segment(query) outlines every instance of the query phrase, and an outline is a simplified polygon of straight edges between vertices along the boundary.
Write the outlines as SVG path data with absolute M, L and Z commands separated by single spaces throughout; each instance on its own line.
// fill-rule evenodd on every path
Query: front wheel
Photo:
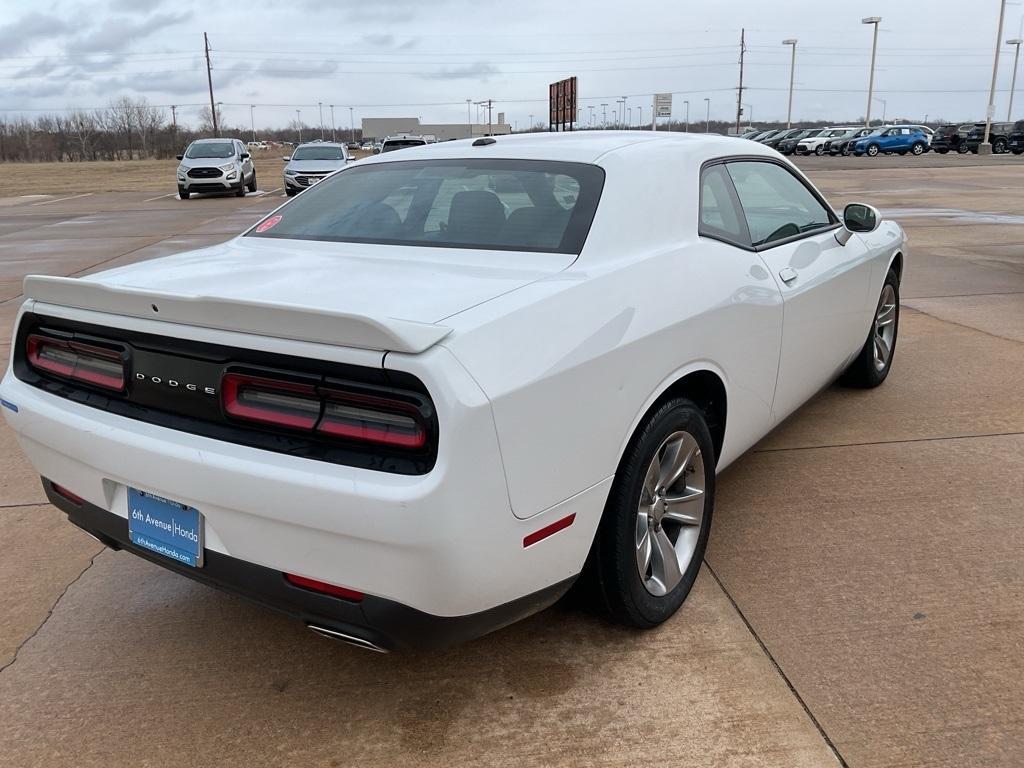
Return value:
M 670 618 L 686 599 L 700 569 L 710 532 L 715 486 L 715 458 L 713 445 L 703 412 L 689 399 L 675 398 L 664 403 L 641 424 L 619 466 L 588 562 L 588 577 L 602 608 L 616 622 L 639 628 L 651 628 Z
M 869 335 L 858 355 L 842 375 L 840 382 L 848 386 L 859 388 L 873 388 L 879 386 L 887 377 L 893 360 L 898 333 L 899 313 L 899 281 L 895 272 L 890 269 L 883 284 Z
M 1004 154 L 1007 150 L 1007 142 L 1005 138 L 999 138 L 994 142 L 992 146 L 992 150 L 994 154 Z
M 185 187 L 179 186 L 178 191 L 179 198 L 182 200 L 186 200 L 190 198 L 190 193 Z
M 966 154 L 970 151 L 970 147 L 965 143 L 961 142 L 957 148 L 957 154 Z
M 824 155 L 825 150 L 824 145 L 819 145 L 814 149 L 815 155 L 820 156 Z
M 853 152 L 852 148 L 848 145 L 844 145 L 841 149 L 841 154 L 844 156 L 850 156 Z
M 870 144 L 867 148 L 866 152 L 869 156 L 874 157 L 878 155 L 880 150 L 879 146 L 875 144 Z

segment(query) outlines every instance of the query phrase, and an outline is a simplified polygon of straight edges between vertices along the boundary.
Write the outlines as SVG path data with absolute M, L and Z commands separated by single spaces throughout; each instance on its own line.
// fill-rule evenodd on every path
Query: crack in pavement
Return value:
M 49 608 L 45 617 L 32 633 L 18 644 L 10 661 L 0 667 L 0 675 L 16 663 L 22 650 L 31 640 L 35 638 L 52 617 L 62 599 L 67 593 L 84 575 L 94 564 L 98 557 L 108 550 L 104 546 L 90 558 L 88 565 L 72 580 L 66 585 L 57 598 Z
M 750 453 L 762 453 L 811 450 L 831 448 L 860 447 L 883 445 L 892 445 L 949 440 L 961 440 L 1015 436 L 1023 436 L 1024 432 L 1015 432 L 987 433 L 925 437 L 848 443 L 796 446 L 756 449 Z
M 750 634 L 801 707 L 839 764 L 843 768 L 849 768 L 848 764 L 833 741 L 811 710 L 792 682 L 756 631 L 711 565 L 705 557 L 703 564 L 706 568 L 736 612 Z

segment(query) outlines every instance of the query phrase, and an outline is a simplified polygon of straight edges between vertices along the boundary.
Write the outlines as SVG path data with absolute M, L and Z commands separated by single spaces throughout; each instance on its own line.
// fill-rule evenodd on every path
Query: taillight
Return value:
M 317 431 L 338 437 L 409 449 L 420 449 L 426 444 L 427 436 L 426 428 L 419 410 L 411 404 L 387 398 L 327 390 L 324 414 Z
M 224 412 L 233 418 L 351 441 L 369 443 L 401 449 L 416 450 L 425 448 L 428 438 L 427 420 L 418 396 L 409 393 L 409 399 L 349 390 L 334 383 L 329 386 L 232 372 L 225 375 L 221 387 Z
M 32 334 L 26 338 L 26 354 L 28 362 L 36 369 L 62 377 L 90 384 L 115 391 L 123 391 L 125 384 L 125 360 L 123 352 L 91 345 L 71 340 L 65 340 Z
M 225 412 L 233 417 L 282 427 L 305 430 L 312 430 L 320 417 L 321 401 L 312 385 L 233 373 L 224 376 L 222 383 L 222 395 Z

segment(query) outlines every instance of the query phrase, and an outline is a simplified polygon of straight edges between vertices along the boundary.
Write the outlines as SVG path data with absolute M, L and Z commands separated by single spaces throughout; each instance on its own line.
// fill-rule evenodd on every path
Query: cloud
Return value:
M 111 11 L 126 13 L 147 13 L 162 4 L 163 0 L 111 0 L 109 7 Z
M 58 16 L 36 13 L 31 13 L 10 24 L 0 26 L 0 55 L 13 55 L 29 48 L 37 42 L 62 36 L 72 30 L 72 26 L 66 21 Z
M 500 70 L 494 65 L 484 62 L 478 62 L 454 67 L 448 67 L 432 72 L 424 72 L 418 76 L 424 79 L 441 80 L 470 79 L 481 79 L 486 80 L 489 76 L 500 74 Z
M 168 28 L 182 23 L 190 19 L 193 15 L 191 11 L 179 13 L 160 13 L 136 21 L 126 17 L 115 17 L 104 20 L 103 24 L 91 32 L 74 38 L 67 44 L 66 53 L 73 54 L 107 53 L 122 51 L 142 39 L 152 35 L 165 32 Z
M 48 58 L 41 59 L 35 63 L 23 69 L 19 70 L 16 74 L 16 78 L 20 79 L 24 78 L 41 77 L 48 75 L 63 64 L 56 60 Z
M 268 61 L 264 61 L 255 71 L 255 75 L 284 79 L 301 79 L 311 77 L 316 77 L 334 74 L 339 68 L 337 62 L 325 61 L 315 64 L 309 60 L 281 59 L 275 59 Z

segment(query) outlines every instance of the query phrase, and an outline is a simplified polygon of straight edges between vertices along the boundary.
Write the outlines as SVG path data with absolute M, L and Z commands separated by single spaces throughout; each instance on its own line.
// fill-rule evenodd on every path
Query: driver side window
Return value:
M 830 226 L 835 222 L 834 216 L 798 178 L 781 166 L 770 162 L 748 161 L 737 161 L 726 164 L 743 210 L 753 246 L 758 247 Z

